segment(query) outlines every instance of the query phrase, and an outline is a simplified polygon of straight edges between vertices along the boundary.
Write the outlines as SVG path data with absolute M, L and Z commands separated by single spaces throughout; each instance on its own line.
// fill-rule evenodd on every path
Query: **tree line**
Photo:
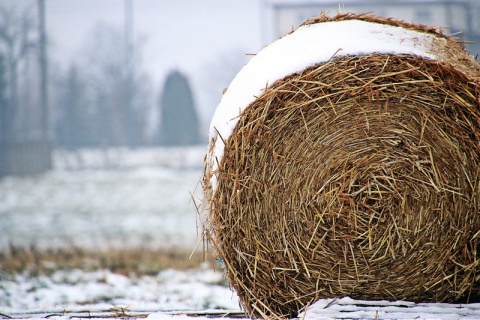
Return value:
M 129 58 L 122 31 L 106 25 L 100 24 L 95 27 L 79 52 L 66 68 L 59 67 L 58 63 L 50 60 L 49 87 L 49 103 L 50 117 L 49 127 L 50 137 L 55 147 L 68 148 L 161 145 L 168 146 L 197 144 L 205 141 L 200 132 L 200 122 L 193 92 L 188 77 L 179 70 L 173 70 L 166 76 L 162 87 L 155 90 L 152 79 L 143 69 L 141 58 L 142 43 L 134 43 L 134 54 Z M 41 126 L 40 91 L 38 78 L 40 67 L 38 63 L 39 37 L 36 27 L 38 22 L 32 9 L 20 10 L 15 7 L 0 6 L 0 143 L 10 143 L 34 140 L 40 137 L 42 130 Z M 48 43 L 50 48 L 54 43 Z

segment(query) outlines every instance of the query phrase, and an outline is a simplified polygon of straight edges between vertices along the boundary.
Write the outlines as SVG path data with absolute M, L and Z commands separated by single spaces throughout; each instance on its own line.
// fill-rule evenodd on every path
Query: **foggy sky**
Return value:
M 195 76 L 208 61 L 235 50 L 247 53 L 257 52 L 262 46 L 260 0 L 133 0 L 133 26 L 135 39 L 143 42 L 143 66 L 156 80 L 161 79 L 166 72 L 174 68 L 179 68 L 190 76 Z M 114 27 L 123 28 L 124 18 L 124 0 L 46 0 L 46 11 L 47 31 L 50 41 L 49 54 L 54 63 L 67 64 L 76 58 L 95 26 L 100 23 Z M 38 0 L 1 0 L 4 4 L 35 7 Z
M 257 52 L 261 45 L 259 0 L 174 0 L 133 0 L 133 23 L 135 37 L 144 39 L 143 59 L 145 68 L 156 80 L 166 72 L 177 67 L 188 74 L 195 74 L 208 61 L 219 55 L 226 54 L 233 49 L 248 52 Z M 88 41 L 87 37 L 96 24 L 100 22 L 122 28 L 124 20 L 124 0 L 46 0 L 47 27 L 52 43 L 50 54 L 60 61 L 66 62 L 77 54 L 81 45 Z

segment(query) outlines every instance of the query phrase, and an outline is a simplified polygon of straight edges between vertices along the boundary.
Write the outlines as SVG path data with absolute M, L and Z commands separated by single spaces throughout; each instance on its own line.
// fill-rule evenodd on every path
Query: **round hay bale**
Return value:
M 264 49 L 241 70 L 224 95 L 212 122 L 203 180 L 204 195 L 202 220 L 207 236 L 224 262 L 229 282 L 239 295 L 241 305 L 250 316 L 271 317 L 292 317 L 318 299 L 347 296 L 360 299 L 430 302 L 472 301 L 480 296 L 480 89 L 479 85 L 480 67 L 456 40 L 434 29 L 368 15 L 343 14 L 332 18 L 320 16 Z

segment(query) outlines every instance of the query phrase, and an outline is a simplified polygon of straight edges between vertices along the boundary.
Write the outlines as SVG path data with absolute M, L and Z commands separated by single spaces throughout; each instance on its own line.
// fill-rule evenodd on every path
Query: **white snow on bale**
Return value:
M 328 61 L 334 57 L 380 53 L 402 55 L 413 55 L 435 60 L 437 56 L 434 52 L 434 43 L 446 39 L 439 39 L 435 35 L 394 26 L 358 20 L 346 20 L 344 21 L 326 22 L 302 26 L 292 33 L 279 39 L 263 49 L 244 66 L 231 83 L 224 95 L 214 114 L 210 127 L 209 135 L 212 153 L 208 153 L 208 162 L 212 167 L 212 173 L 216 170 L 223 156 L 224 146 L 222 139 L 226 141 L 232 133 L 244 109 L 263 93 L 265 89 L 276 81 L 314 65 Z M 211 179 L 212 189 L 216 188 L 216 175 L 214 173 Z

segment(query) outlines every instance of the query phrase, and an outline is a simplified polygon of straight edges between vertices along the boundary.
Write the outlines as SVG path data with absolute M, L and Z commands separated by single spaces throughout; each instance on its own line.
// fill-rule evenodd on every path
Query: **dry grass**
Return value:
M 149 248 L 114 249 L 106 251 L 97 251 L 74 248 L 40 250 L 34 247 L 11 247 L 0 252 L 0 269 L 4 274 L 27 273 L 32 275 L 43 274 L 50 274 L 57 270 L 79 268 L 89 271 L 101 269 L 108 269 L 116 273 L 127 275 L 156 275 L 160 271 L 169 268 L 184 270 L 199 267 L 204 261 L 214 266 L 214 259 L 212 255 L 203 256 L 202 252 L 197 251 L 193 253 L 185 249 L 160 249 L 156 250 Z
M 347 296 L 359 299 L 409 300 L 419 302 L 441 302 L 476 299 L 480 296 L 480 91 L 476 69 L 468 76 L 451 65 L 408 56 L 373 55 L 337 58 L 277 81 L 244 111 L 232 135 L 226 142 L 224 154 L 216 173 L 206 167 L 203 183 L 208 214 L 207 233 L 219 256 L 223 258 L 231 286 L 237 291 L 244 309 L 253 317 L 292 317 L 318 299 Z M 216 175 L 218 184 L 213 194 L 209 181 L 212 174 Z

